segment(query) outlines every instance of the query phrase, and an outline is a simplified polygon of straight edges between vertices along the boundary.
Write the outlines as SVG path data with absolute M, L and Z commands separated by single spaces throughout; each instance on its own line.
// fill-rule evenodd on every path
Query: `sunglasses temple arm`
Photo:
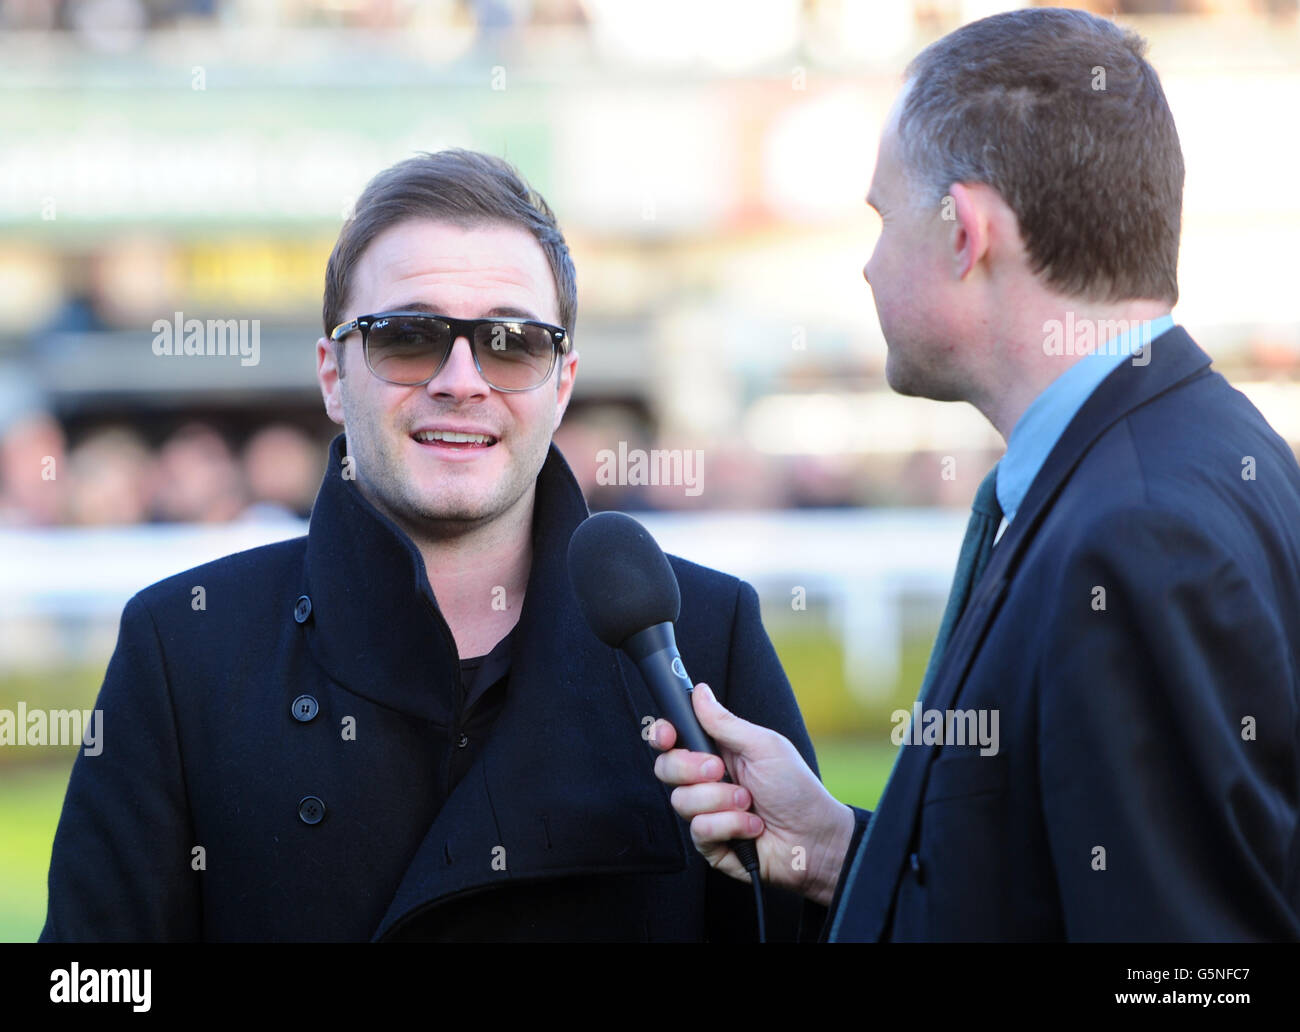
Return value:
M 355 319 L 351 321 L 337 326 L 330 334 L 331 339 L 337 342 L 350 333 L 359 328 L 359 320 Z

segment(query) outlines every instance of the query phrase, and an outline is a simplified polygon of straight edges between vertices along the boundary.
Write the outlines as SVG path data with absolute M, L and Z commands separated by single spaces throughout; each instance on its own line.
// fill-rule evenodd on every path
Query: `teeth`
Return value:
M 451 443 L 489 444 L 493 440 L 488 435 L 447 431 L 434 430 L 417 432 L 414 436 L 417 440 L 422 442 L 439 441 Z

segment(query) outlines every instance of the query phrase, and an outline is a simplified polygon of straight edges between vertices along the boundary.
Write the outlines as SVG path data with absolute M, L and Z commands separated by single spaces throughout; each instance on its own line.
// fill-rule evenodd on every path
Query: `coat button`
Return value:
M 917 853 L 913 852 L 909 858 L 909 864 L 918 884 L 918 885 L 924 885 L 924 868 Z
M 304 694 L 297 697 L 291 705 L 291 712 L 295 720 L 302 722 L 310 722 L 317 714 L 319 709 L 317 700 L 311 695 Z
M 298 808 L 298 815 L 303 822 L 309 825 L 315 825 L 321 821 L 325 813 L 325 807 L 322 800 L 314 796 L 306 796 L 300 802 Z
M 459 734 L 456 744 L 458 748 L 465 748 L 469 743 L 469 737 L 463 732 Z
M 294 618 L 297 623 L 301 624 L 306 622 L 310 615 L 312 610 L 312 604 L 310 598 L 306 595 L 302 595 L 297 599 L 294 611 Z

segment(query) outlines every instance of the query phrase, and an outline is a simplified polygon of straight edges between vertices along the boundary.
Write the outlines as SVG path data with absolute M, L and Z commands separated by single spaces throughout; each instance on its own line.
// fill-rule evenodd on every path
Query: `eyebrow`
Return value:
M 535 314 L 524 307 L 508 306 L 497 306 L 487 311 L 482 317 L 487 318 L 515 318 L 538 322 L 544 322 Z M 420 300 L 393 306 L 389 311 L 398 311 L 419 312 L 438 315 L 446 315 L 436 307 Z

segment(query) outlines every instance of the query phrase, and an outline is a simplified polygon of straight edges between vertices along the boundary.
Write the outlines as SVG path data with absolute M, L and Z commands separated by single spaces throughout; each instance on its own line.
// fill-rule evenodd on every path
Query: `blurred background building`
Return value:
M 830 773 L 840 733 L 867 737 L 873 767 L 836 767 L 837 787 L 870 806 L 890 765 L 889 712 L 911 703 L 941 609 L 973 489 L 1003 446 L 974 408 L 895 396 L 883 382 L 885 347 L 862 271 L 879 225 L 864 201 L 880 130 L 907 61 L 929 42 L 966 21 L 1024 4 L 950 0 L 269 0 L 0 0 L 0 647 L 0 705 L 92 705 L 125 599 L 149 582 L 212 557 L 303 532 L 335 427 L 325 417 L 314 376 L 325 261 L 352 202 L 373 173 L 415 152 L 461 145 L 509 158 L 553 206 L 572 247 L 579 280 L 578 389 L 557 440 L 596 508 L 636 510 L 670 550 L 750 579 Z M 1300 447 L 1300 325 L 1294 304 L 1300 200 L 1290 181 L 1300 162 L 1300 24 L 1295 0 L 1110 0 L 1078 5 L 1117 18 L 1145 35 L 1180 129 L 1187 169 L 1177 317 L 1294 448 Z M 184 318 L 257 321 L 259 357 L 155 355 L 155 322 Z M 600 454 L 621 446 L 702 454 L 701 487 L 599 483 Z M 41 876 L 71 754 L 62 754 L 29 823 Z M 0 777 L 14 777 L 31 755 L 0 748 Z M 27 933 L 35 904 L 23 900 L 14 920 Z

